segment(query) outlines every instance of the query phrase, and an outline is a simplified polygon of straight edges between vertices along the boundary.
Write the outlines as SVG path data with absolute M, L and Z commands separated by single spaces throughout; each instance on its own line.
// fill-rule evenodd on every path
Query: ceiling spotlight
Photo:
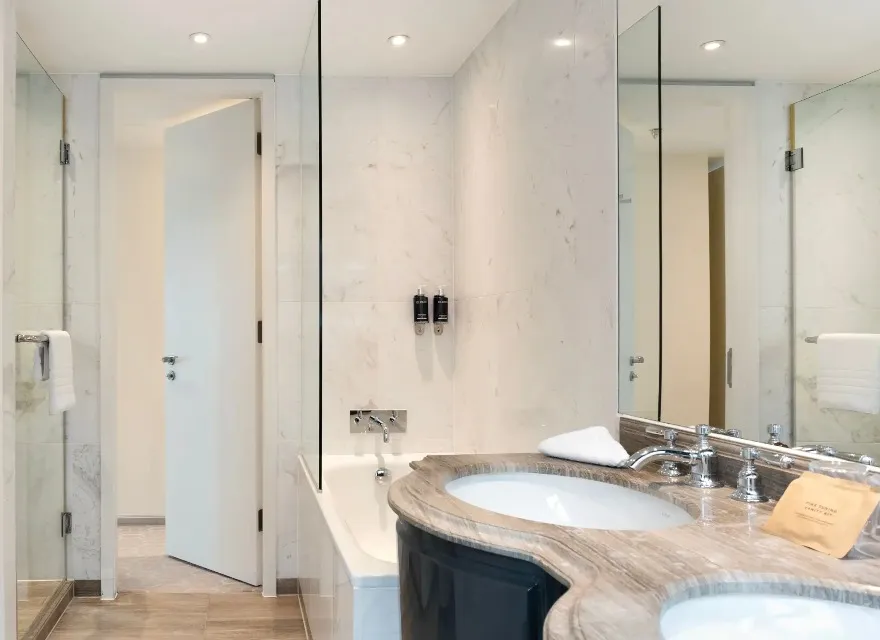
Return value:
M 389 37 L 388 42 L 394 47 L 402 47 L 406 45 L 411 38 L 407 35 L 400 34 L 402 35 L 396 35 Z
M 205 44 L 209 41 L 211 36 L 207 33 L 203 32 L 197 32 L 190 35 L 190 39 L 197 44 Z
M 706 51 L 715 51 L 719 49 L 726 44 L 724 40 L 712 40 L 714 41 L 709 41 L 702 44 L 701 47 Z
M 554 45 L 561 48 L 569 47 L 573 45 L 573 40 L 564 37 L 560 37 L 553 41 Z

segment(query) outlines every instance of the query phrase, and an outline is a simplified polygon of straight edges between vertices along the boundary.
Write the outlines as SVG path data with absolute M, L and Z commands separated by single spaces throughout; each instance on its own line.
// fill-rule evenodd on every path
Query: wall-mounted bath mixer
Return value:
M 405 433 L 407 429 L 407 410 L 374 410 L 364 409 L 350 411 L 350 434 L 371 433 L 382 433 L 384 443 L 389 443 L 391 433 Z

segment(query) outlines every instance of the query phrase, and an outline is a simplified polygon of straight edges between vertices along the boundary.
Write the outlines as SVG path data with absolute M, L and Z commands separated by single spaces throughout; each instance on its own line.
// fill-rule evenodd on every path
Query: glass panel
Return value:
M 15 299 L 15 330 L 21 334 L 63 328 L 63 169 L 59 161 L 59 144 L 63 136 L 63 96 L 20 38 L 17 55 L 16 99 L 15 273 L 9 285 Z M 28 629 L 43 602 L 66 575 L 65 543 L 60 534 L 61 515 L 64 510 L 64 444 L 62 415 L 49 415 L 47 386 L 35 365 L 35 344 L 21 343 L 16 348 L 16 469 L 17 573 L 19 588 L 19 634 Z
M 302 319 L 302 453 L 313 479 L 321 487 L 321 383 L 321 162 L 320 157 L 321 121 L 320 98 L 320 4 L 314 16 L 311 30 L 301 69 L 301 137 L 302 203 L 302 290 L 303 294 Z
M 618 42 L 619 68 L 618 84 L 619 98 L 619 304 L 619 409 L 621 413 L 658 420 L 660 379 L 660 306 L 661 302 L 660 247 L 660 154 L 661 144 L 659 51 L 660 37 L 660 11 L 659 7 L 620 35 Z
M 829 333 L 880 334 L 880 220 L 880 166 L 876 161 L 876 142 L 880 127 L 877 106 L 880 101 L 880 71 L 794 104 L 793 146 L 804 148 L 804 168 L 794 173 L 794 323 L 796 444 L 801 446 L 826 445 L 841 451 L 866 454 L 880 460 L 880 418 L 866 410 L 820 409 L 817 386 L 818 346 L 806 339 Z

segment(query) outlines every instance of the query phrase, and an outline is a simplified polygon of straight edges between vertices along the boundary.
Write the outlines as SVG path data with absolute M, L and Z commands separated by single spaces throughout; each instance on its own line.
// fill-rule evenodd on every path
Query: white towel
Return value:
M 49 414 L 54 415 L 59 414 L 74 407 L 76 401 L 74 386 L 72 345 L 70 335 L 65 331 L 50 330 L 40 333 L 49 339 L 49 356 L 48 360 L 49 376 Z
M 547 439 L 540 443 L 538 449 L 540 453 L 552 457 L 612 467 L 619 467 L 628 459 L 629 455 L 625 449 L 611 435 L 605 427 L 598 426 L 567 433 Z
M 880 334 L 823 334 L 818 337 L 818 364 L 817 383 L 819 409 L 845 410 L 868 414 L 880 414 Z

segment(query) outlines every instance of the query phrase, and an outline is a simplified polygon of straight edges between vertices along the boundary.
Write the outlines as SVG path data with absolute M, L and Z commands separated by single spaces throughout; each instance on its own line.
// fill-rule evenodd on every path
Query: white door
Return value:
M 255 586 L 261 584 L 261 535 L 258 531 L 258 511 L 261 501 L 258 396 L 258 351 L 256 328 L 259 297 L 257 261 L 258 166 L 256 149 L 256 101 L 249 100 L 167 129 L 165 144 L 165 354 L 177 359 L 165 369 L 175 377 L 166 383 L 166 554 Z

